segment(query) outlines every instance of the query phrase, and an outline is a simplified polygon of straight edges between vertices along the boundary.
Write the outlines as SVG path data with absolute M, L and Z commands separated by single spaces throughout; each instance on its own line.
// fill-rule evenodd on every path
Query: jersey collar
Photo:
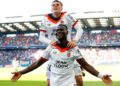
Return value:
M 56 24 L 59 22 L 64 15 L 64 14 L 68 12 L 63 12 L 61 16 L 60 15 L 60 19 L 56 21 L 49 17 L 47 13 L 46 17 L 48 18 L 48 20 Z
M 73 48 L 62 48 L 64 49 L 61 48 L 57 45 L 54 46 L 61 52 L 64 52 L 69 50 Z M 75 45 L 75 47 L 76 47 L 76 46 Z

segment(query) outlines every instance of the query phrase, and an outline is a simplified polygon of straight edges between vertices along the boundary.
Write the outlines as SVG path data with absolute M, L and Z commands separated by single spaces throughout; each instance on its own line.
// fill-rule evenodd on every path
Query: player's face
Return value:
M 53 1 L 52 6 L 51 8 L 53 9 L 51 9 L 53 13 L 60 13 L 62 10 L 63 9 L 61 3 L 59 2 L 54 2 Z
M 57 29 L 56 36 L 58 40 L 63 39 L 65 39 L 67 36 L 67 29 L 66 29 L 63 27 Z

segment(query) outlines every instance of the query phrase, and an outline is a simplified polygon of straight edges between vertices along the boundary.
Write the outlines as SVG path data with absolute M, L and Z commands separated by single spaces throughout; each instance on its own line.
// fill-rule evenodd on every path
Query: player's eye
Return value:
M 59 4 L 56 4 L 56 6 L 59 6 Z
M 51 6 L 59 6 L 59 4 L 54 4 Z
M 55 6 L 55 4 L 51 5 L 54 6 Z

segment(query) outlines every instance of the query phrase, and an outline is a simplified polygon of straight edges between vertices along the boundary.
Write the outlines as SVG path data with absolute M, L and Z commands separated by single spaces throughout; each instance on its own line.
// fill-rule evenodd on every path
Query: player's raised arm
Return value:
M 112 80 L 110 79 L 111 75 L 104 75 L 100 73 L 92 66 L 86 62 L 84 58 L 81 58 L 76 61 L 80 64 L 81 64 L 82 67 L 87 71 L 93 75 L 97 77 L 102 79 L 104 83 L 108 84 L 112 84 Z
M 50 41 L 49 39 L 45 37 L 45 32 L 44 31 L 40 31 L 40 33 L 39 40 L 44 43 L 50 44 L 51 43 L 51 39 Z
M 41 57 L 38 61 L 35 62 L 31 65 L 25 69 L 17 72 L 12 72 L 12 74 L 14 74 L 12 78 L 11 79 L 12 82 L 16 82 L 21 76 L 22 75 L 32 71 L 33 70 L 37 68 L 47 61 L 48 60 Z
M 71 48 L 77 45 L 77 43 L 80 39 L 83 33 L 83 30 L 79 22 L 79 21 L 74 18 L 69 14 L 68 15 L 68 19 L 72 26 L 73 24 L 73 28 L 76 30 L 76 34 L 74 39 L 72 40 L 74 41 L 69 42 L 67 46 Z
M 47 28 L 45 22 L 45 15 L 42 20 L 41 27 L 40 26 L 40 31 L 39 40 L 44 43 L 50 44 L 51 40 L 46 37 L 45 35 L 47 31 L 46 28 Z
M 81 26 L 80 25 L 79 21 L 77 20 L 74 26 L 75 30 L 77 31 L 74 39 L 72 40 L 76 40 L 78 42 L 80 39 L 83 33 L 83 30 Z

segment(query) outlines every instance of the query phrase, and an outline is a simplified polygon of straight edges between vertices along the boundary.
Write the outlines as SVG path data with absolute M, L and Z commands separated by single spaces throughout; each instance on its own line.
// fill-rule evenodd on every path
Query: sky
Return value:
M 54 0 L 0 0 L 0 18 L 12 16 L 24 16 L 35 15 L 39 14 L 50 13 L 51 11 L 51 2 Z M 119 6 L 120 1 L 118 0 L 59 0 L 63 2 L 63 11 L 72 12 L 76 12 L 83 11 L 81 12 L 90 11 L 98 11 L 113 10 L 119 10 L 120 8 L 120 4 Z

